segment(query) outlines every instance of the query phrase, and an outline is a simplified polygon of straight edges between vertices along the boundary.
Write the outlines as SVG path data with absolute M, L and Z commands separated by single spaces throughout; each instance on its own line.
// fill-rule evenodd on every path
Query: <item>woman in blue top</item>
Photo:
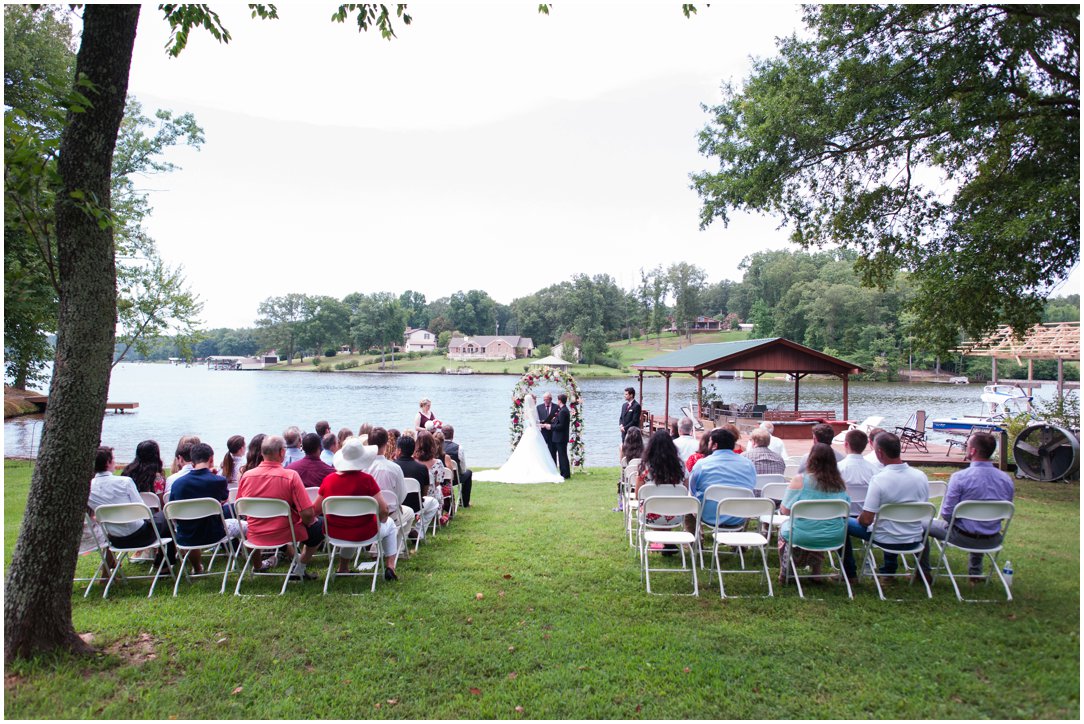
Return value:
M 799 501 L 808 500 L 841 499 L 850 502 L 845 483 L 839 472 L 832 446 L 821 443 L 815 443 L 809 455 L 806 474 L 793 477 L 780 506 L 780 514 L 789 515 L 791 507 Z M 846 519 L 839 519 L 822 521 L 800 520 L 792 527 L 790 519 L 783 523 L 778 534 L 781 570 L 780 581 L 785 584 L 789 569 L 788 554 L 799 556 L 794 560 L 798 567 L 809 566 L 815 576 L 821 574 L 824 553 L 804 550 L 790 551 L 789 548 L 822 547 L 840 540 L 846 525 Z

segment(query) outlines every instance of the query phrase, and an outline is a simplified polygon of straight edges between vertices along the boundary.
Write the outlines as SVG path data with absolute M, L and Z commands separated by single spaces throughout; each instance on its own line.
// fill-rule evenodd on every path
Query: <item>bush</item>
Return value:
M 329 366 L 317 365 L 315 371 L 322 373 L 331 373 L 333 369 Z
M 327 348 L 324 353 L 324 357 L 331 358 L 337 356 L 338 350 L 331 348 Z
M 321 363 L 320 361 L 320 357 L 318 356 L 313 356 L 312 360 L 312 364 L 315 366 L 319 367 Z
M 334 364 L 334 368 L 337 370 L 345 370 L 355 368 L 359 366 L 359 362 L 356 360 L 350 360 Z

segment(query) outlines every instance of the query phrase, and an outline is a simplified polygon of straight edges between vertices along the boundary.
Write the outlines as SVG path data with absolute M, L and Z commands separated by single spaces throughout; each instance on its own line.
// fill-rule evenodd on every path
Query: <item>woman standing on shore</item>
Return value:
M 430 422 L 435 422 L 436 418 L 431 409 L 431 402 L 428 398 L 424 398 L 419 401 L 419 411 L 416 416 L 414 423 L 416 434 L 426 430 L 426 424 Z

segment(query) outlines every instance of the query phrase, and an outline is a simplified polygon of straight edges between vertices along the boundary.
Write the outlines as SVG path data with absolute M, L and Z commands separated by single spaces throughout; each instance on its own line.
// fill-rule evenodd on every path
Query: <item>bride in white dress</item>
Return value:
M 564 481 L 558 470 L 540 431 L 534 395 L 529 394 L 524 397 L 523 411 L 524 425 L 522 436 L 508 460 L 499 469 L 476 472 L 472 480 L 517 484 L 560 483 Z

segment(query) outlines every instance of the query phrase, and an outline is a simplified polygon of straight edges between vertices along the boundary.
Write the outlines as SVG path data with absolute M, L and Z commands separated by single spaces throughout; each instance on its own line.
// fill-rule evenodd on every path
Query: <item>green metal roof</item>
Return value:
M 726 362 L 727 358 L 742 356 L 746 353 L 759 348 L 779 347 L 787 354 L 797 359 L 803 358 L 814 358 L 822 362 L 827 362 L 838 368 L 840 372 L 858 372 L 863 369 L 852 363 L 825 354 L 786 339 L 777 337 L 762 339 L 715 343 L 697 344 L 631 365 L 634 369 L 645 371 L 674 371 L 689 372 L 706 369 L 746 369 L 757 371 L 752 367 L 742 367 L 739 360 L 735 360 L 738 366 L 729 366 Z M 792 371 L 799 372 L 804 370 L 799 363 Z

